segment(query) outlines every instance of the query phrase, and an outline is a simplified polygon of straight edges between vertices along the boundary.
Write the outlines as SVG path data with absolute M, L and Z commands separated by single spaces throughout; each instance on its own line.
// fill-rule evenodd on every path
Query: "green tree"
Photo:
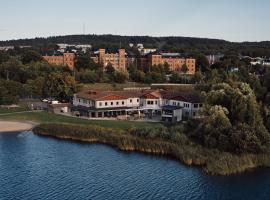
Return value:
M 43 58 L 38 52 L 31 50 L 24 52 L 21 58 L 21 60 L 23 64 L 27 64 L 33 62 L 43 61 Z
M 69 100 L 70 97 L 74 94 L 76 87 L 75 81 L 74 77 L 70 76 L 70 75 L 57 72 L 56 73 L 52 73 L 48 75 L 45 80 L 45 85 L 44 89 L 46 96 L 56 98 L 60 100 Z

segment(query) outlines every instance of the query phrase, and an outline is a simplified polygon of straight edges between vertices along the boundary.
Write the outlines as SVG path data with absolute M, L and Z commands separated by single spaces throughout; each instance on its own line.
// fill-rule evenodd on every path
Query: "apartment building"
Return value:
M 170 70 L 172 71 L 181 72 L 182 70 L 183 65 L 186 65 L 187 67 L 187 74 L 193 75 L 194 73 L 195 75 L 196 67 L 196 60 L 192 58 L 181 58 L 181 57 L 168 54 L 152 54 L 148 56 L 148 61 L 151 66 L 158 65 L 163 65 L 166 63 L 170 66 Z
M 67 66 L 72 70 L 74 69 L 75 65 L 75 61 L 76 57 L 74 53 L 63 53 L 63 55 L 51 56 L 43 56 L 44 59 L 48 62 L 52 64 L 59 65 Z
M 116 69 L 114 70 L 121 71 L 125 71 L 126 69 L 126 54 L 125 49 L 120 49 L 119 48 L 118 53 L 106 53 L 106 50 L 104 49 L 99 49 L 98 53 L 95 56 L 91 57 L 94 61 L 94 62 L 98 63 L 102 63 L 104 66 L 105 68 L 109 63 Z
M 158 54 L 150 54 L 146 56 L 140 58 L 138 62 L 139 66 L 142 68 L 149 66 L 153 66 L 164 65 L 166 62 L 169 66 L 171 71 L 180 72 L 182 72 L 182 68 L 185 64 L 187 67 L 187 74 L 194 75 L 196 71 L 196 59 L 190 58 L 183 58 L 177 53 L 166 53 L 160 54 L 156 53 Z

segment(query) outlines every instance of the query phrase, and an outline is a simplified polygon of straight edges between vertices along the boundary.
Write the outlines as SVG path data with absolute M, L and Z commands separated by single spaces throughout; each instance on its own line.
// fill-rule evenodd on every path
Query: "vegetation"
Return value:
M 128 130 L 124 130 L 117 128 L 103 128 L 95 125 L 89 126 L 82 125 L 52 124 L 42 124 L 34 128 L 34 133 L 44 136 L 50 136 L 62 139 L 66 139 L 94 143 L 108 144 L 124 151 L 137 151 L 139 152 L 170 156 L 188 165 L 202 166 L 205 172 L 212 174 L 227 175 L 237 173 L 260 166 L 270 166 L 269 158 L 270 158 L 268 154 L 251 154 L 235 155 L 228 153 L 218 151 L 205 148 L 195 143 L 186 136 L 183 132 L 183 127 L 174 127 L 170 128 L 162 127 L 154 129 L 152 128 L 129 128 Z
M 90 120 L 73 117 L 70 117 L 59 115 L 54 114 L 46 112 L 37 111 L 18 113 L 13 113 L 17 110 L 0 109 L 0 113 L 5 115 L 0 115 L 0 119 L 10 120 L 29 121 L 33 121 L 39 123 L 62 123 L 69 124 L 90 125 L 97 125 L 101 127 L 105 127 L 118 128 L 125 129 L 125 130 L 131 127 L 145 127 L 154 128 L 161 127 L 164 125 L 157 123 L 137 122 L 127 121 L 123 121 L 111 120 L 113 121 L 105 120 L 107 121 L 101 120 Z M 18 110 L 19 111 L 25 111 L 23 110 Z
M 0 45 L 12 45 L 16 46 L 23 45 L 30 45 L 34 47 L 36 51 L 43 53 L 48 53 L 48 55 L 53 53 L 55 49 L 55 45 L 59 43 L 80 44 L 91 44 L 94 49 L 103 48 L 113 51 L 117 51 L 119 47 L 119 42 L 121 42 L 121 46 L 136 55 L 137 54 L 136 50 L 134 51 L 129 47 L 129 43 L 137 44 L 142 42 L 146 48 L 157 48 L 161 49 L 165 51 L 171 51 L 184 53 L 189 52 L 189 53 L 204 54 L 212 54 L 216 53 L 231 54 L 237 55 L 240 54 L 252 56 L 254 57 L 259 56 L 270 56 L 270 42 L 244 42 L 240 43 L 234 42 L 230 42 L 223 40 L 201 38 L 181 37 L 160 37 L 138 36 L 130 36 L 108 35 L 69 35 L 67 36 L 60 36 L 45 38 L 40 38 L 19 40 L 1 41 Z M 19 50 L 16 51 L 20 54 Z

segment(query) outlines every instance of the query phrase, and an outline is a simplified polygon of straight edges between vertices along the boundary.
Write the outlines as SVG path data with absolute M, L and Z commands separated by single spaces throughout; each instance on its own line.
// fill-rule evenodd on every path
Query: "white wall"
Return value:
M 80 98 L 78 98 L 75 94 L 73 100 L 73 105 L 76 106 L 92 107 L 96 106 L 95 105 L 95 102 L 91 100 L 87 100 Z

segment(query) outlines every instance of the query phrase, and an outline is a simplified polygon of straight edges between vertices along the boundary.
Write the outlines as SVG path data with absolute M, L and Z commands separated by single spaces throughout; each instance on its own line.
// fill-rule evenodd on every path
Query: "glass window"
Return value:
M 113 102 L 111 102 L 111 105 L 113 105 Z
M 102 102 L 99 102 L 99 106 L 102 106 Z
M 105 106 L 109 105 L 107 104 L 109 103 L 105 102 Z

